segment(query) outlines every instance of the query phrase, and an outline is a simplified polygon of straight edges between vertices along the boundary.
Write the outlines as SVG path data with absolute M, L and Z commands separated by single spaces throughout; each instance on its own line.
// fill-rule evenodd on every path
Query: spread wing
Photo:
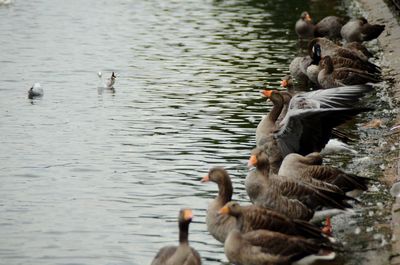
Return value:
M 284 158 L 288 153 L 298 153 L 302 155 L 306 155 L 313 152 L 320 152 L 329 140 L 331 136 L 332 129 L 336 127 L 360 113 L 365 111 L 372 110 L 369 108 L 359 108 L 355 109 L 349 108 L 331 108 L 327 109 L 317 109 L 295 110 L 292 111 L 285 117 L 283 126 L 273 135 L 276 140 Z
M 313 92 L 300 93 L 294 96 L 291 100 L 289 104 L 289 115 L 291 110 L 301 109 L 318 108 L 345 108 L 354 106 L 354 103 L 358 102 L 360 98 L 364 96 L 367 93 L 373 90 L 372 86 L 364 85 L 355 85 L 353 86 L 346 86 L 327 89 L 312 91 Z

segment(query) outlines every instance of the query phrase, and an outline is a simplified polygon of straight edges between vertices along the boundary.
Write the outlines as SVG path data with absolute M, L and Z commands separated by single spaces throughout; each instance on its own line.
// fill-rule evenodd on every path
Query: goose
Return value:
M 283 161 L 279 170 L 278 175 L 288 176 L 293 178 L 308 179 L 310 178 L 319 180 L 333 184 L 337 186 L 342 190 L 346 192 L 351 191 L 356 189 L 364 191 L 368 189 L 367 185 L 369 180 L 368 178 L 358 176 L 354 174 L 347 173 L 339 169 L 329 166 L 312 163 L 316 160 L 321 160 L 322 158 L 318 151 L 304 156 L 293 153 L 286 156 Z
M 321 48 L 321 57 L 329 56 L 333 58 L 336 57 L 342 57 L 350 59 L 355 61 L 359 61 L 365 64 L 369 64 L 372 68 L 380 68 L 372 63 L 368 61 L 369 57 L 365 55 L 363 50 L 359 50 L 355 46 L 351 49 L 340 46 L 328 39 L 324 38 L 315 38 L 308 43 L 308 51 L 310 51 L 314 45 L 318 43 Z
M 359 42 L 346 42 L 343 46 L 343 47 L 357 52 L 361 52 L 363 54 L 368 58 L 374 57 L 373 56 L 373 54 L 363 45 Z
M 314 84 L 315 88 L 319 89 L 320 88 L 317 79 L 320 68 L 319 64 L 321 59 L 321 49 L 319 44 L 314 44 L 316 45 L 312 46 L 309 52 L 309 56 L 312 60 L 311 62 L 304 71 L 305 74 L 310 81 Z
M 221 167 L 214 167 L 209 170 L 208 175 L 204 176 L 201 181 L 204 182 L 212 182 L 217 183 L 218 187 L 218 195 L 214 200 L 210 202 L 208 206 L 206 218 L 206 222 L 207 228 L 210 234 L 217 240 L 223 243 L 225 240 L 229 231 L 233 229 L 236 225 L 236 221 L 235 218 L 228 216 L 221 216 L 217 215 L 219 209 L 220 209 L 227 203 L 231 201 L 233 190 L 232 183 L 229 175 L 227 171 Z
M 262 93 L 268 98 L 270 98 L 273 103 L 273 107 L 267 115 L 265 115 L 257 126 L 256 131 L 256 141 L 257 145 L 259 145 L 264 142 L 263 138 L 274 132 L 278 128 L 277 126 L 284 117 L 287 112 L 288 105 L 292 97 L 289 92 L 281 91 L 277 96 L 271 96 L 272 90 L 263 90 Z
M 312 63 L 312 59 L 307 56 L 303 56 L 305 57 L 295 57 L 291 62 L 289 66 L 289 70 L 290 74 L 301 87 L 308 87 L 309 83 L 308 76 L 307 78 L 306 71 L 307 67 Z
M 283 107 L 281 113 L 275 123 L 275 129 L 279 127 L 279 125 L 287 113 L 291 99 L 294 97 L 293 102 L 290 108 L 296 108 L 305 109 L 314 107 L 315 108 L 330 108 L 334 105 L 323 105 L 316 103 L 312 104 L 310 101 L 314 100 L 317 101 L 323 101 L 322 98 L 329 99 L 329 97 L 337 99 L 335 107 L 350 107 L 356 103 L 360 97 L 361 97 L 372 89 L 372 87 L 366 86 L 359 86 L 361 87 L 353 86 L 355 87 L 336 88 L 325 91 L 300 93 L 295 94 L 283 91 L 273 90 L 265 90 L 261 93 L 268 98 L 270 98 L 272 94 L 281 94 L 284 98 Z M 358 152 L 356 151 L 342 141 L 350 141 L 349 137 L 346 134 L 334 128 L 332 130 L 332 135 L 338 139 L 330 139 L 321 152 L 324 155 L 336 153 L 343 153 L 343 152 L 355 154 Z M 272 101 L 274 105 L 279 103 L 281 101 Z M 347 98 L 347 102 L 343 99 Z M 342 98 L 340 102 L 339 98 Z
M 326 89 L 329 88 L 347 85 L 353 85 L 369 83 L 377 83 L 383 80 L 376 74 L 372 74 L 366 71 L 345 67 L 335 68 L 331 56 L 326 56 L 321 60 L 321 65 L 322 69 L 318 74 L 318 82 L 320 86 Z
M 336 56 L 331 57 L 333 64 L 335 68 L 351 68 L 369 72 L 369 73 L 379 75 L 382 73 L 379 67 L 371 63 L 365 63 L 360 60 L 355 60 L 343 57 Z M 321 45 L 318 43 L 316 43 L 309 52 L 312 59 L 313 57 L 313 63 L 307 69 L 307 75 L 309 79 L 317 81 L 318 74 L 321 69 L 320 63 L 322 58 L 322 54 Z M 311 66 L 317 66 L 318 71 L 312 73 L 310 77 L 310 70 Z
M 333 64 L 335 68 L 349 68 L 363 71 L 367 71 L 368 73 L 373 74 L 378 78 L 381 73 L 380 69 L 376 66 L 370 63 L 366 64 L 359 60 L 354 60 L 344 57 L 336 56 L 331 58 Z M 322 58 L 321 55 L 322 53 L 320 44 L 316 42 L 310 51 L 310 56 L 313 60 L 311 64 L 307 67 L 306 74 L 310 81 L 317 85 L 318 88 L 322 88 L 318 81 L 318 74 L 323 68 L 320 63 Z
M 335 258 L 334 245 L 326 240 L 326 238 L 306 238 L 299 236 L 289 235 L 264 229 L 260 229 L 244 233 L 237 227 L 229 233 L 224 245 L 224 251 L 226 256 L 230 262 L 239 265 L 265 265 L 269 264 L 280 265 L 288 265 L 293 263 L 306 257 L 316 259 L 327 260 L 331 260 Z M 223 208 L 218 212 L 222 215 L 226 215 L 230 212 Z
M 179 213 L 178 221 L 179 225 L 179 246 L 167 246 L 160 249 L 152 261 L 151 265 L 167 265 L 171 264 L 190 265 L 201 265 L 201 259 L 199 254 L 194 248 L 190 247 L 188 240 L 189 226 L 192 220 L 193 216 L 191 209 L 181 209 Z
M 323 234 L 319 227 L 310 223 L 309 222 L 290 218 L 282 214 L 271 209 L 261 207 L 254 205 L 241 206 L 238 202 L 231 201 L 226 204 L 218 211 L 221 216 L 229 216 L 235 220 L 237 224 L 236 226 L 243 233 L 249 232 L 254 230 L 263 229 L 278 232 L 289 235 L 303 236 L 309 238 L 317 238 L 323 240 L 324 238 L 328 240 Z
M 322 242 L 318 240 L 295 236 L 286 235 L 281 233 L 267 230 L 257 230 L 246 233 L 241 233 L 238 229 L 234 229 L 229 234 L 224 246 L 224 251 L 226 256 L 231 263 L 239 265 L 283 265 L 296 264 L 294 262 L 298 261 L 298 264 L 309 264 L 318 260 L 335 260 L 336 254 L 331 244 Z
M 340 32 L 342 28 L 346 23 L 348 20 L 347 18 L 343 18 L 335 16 L 327 16 L 317 23 L 315 29 L 315 37 L 325 37 L 329 39 L 338 39 L 342 38 Z
M 291 178 L 284 176 L 271 176 L 269 172 L 269 162 L 268 157 L 262 148 L 255 148 L 252 152 L 248 165 L 250 167 L 255 167 L 255 169 L 249 171 L 245 181 L 245 185 L 246 191 L 253 204 L 268 207 L 286 214 L 287 210 L 280 208 L 277 202 L 272 199 L 281 196 L 294 200 L 298 200 L 309 208 L 316 209 L 322 206 L 340 209 L 351 208 L 353 207 L 344 200 L 353 199 L 347 196 L 341 191 L 334 190 L 327 187 L 317 186 L 299 180 L 295 178 Z
M 314 34 L 315 26 L 312 22 L 312 21 L 311 17 L 307 11 L 303 11 L 305 12 L 302 12 L 300 17 L 297 21 L 295 25 L 295 31 L 300 38 L 310 38 L 314 37 Z
M 265 177 L 259 174 L 250 175 L 250 171 L 249 174 L 246 178 L 245 183 L 246 191 L 250 199 L 254 205 L 266 208 L 272 209 L 289 217 L 290 218 L 308 221 L 314 216 L 314 210 L 310 208 L 299 200 L 290 198 L 282 195 L 276 189 L 275 191 L 266 185 Z M 269 168 L 264 168 L 267 170 Z
M 280 84 L 280 86 L 283 88 L 287 89 L 288 92 L 292 94 L 292 93 L 295 94 L 294 87 L 294 83 L 292 78 L 291 75 L 286 75 L 281 79 Z
M 37 97 L 42 97 L 44 94 L 43 89 L 41 87 L 40 83 L 34 83 L 32 87 L 28 90 L 28 98 L 30 99 L 39 98 Z
M 274 123 L 274 131 L 270 130 L 265 134 L 256 134 L 256 143 L 258 147 L 262 146 L 267 153 L 270 160 L 270 168 L 272 173 L 277 173 L 284 157 L 290 153 L 298 153 L 305 155 L 315 151 L 321 151 L 328 142 L 332 134 L 333 128 L 352 118 L 359 113 L 371 110 L 371 108 L 354 108 L 354 105 L 367 93 L 373 89 L 369 86 L 365 85 L 359 85 L 357 86 L 350 86 L 300 93 L 296 94 L 290 101 L 287 113 L 279 124 Z M 283 105 L 283 96 L 277 91 L 262 92 L 274 102 Z M 281 110 L 284 106 L 273 106 Z M 278 116 L 275 112 L 275 117 Z
M 358 42 L 369 41 L 378 37 L 382 33 L 385 28 L 385 25 L 374 24 L 370 24 L 363 16 L 359 18 L 353 19 L 346 23 L 342 28 L 340 33 L 343 38 L 346 42 Z
M 332 39 L 337 39 L 341 38 L 340 30 L 347 21 L 347 19 L 336 17 L 338 16 L 328 16 L 324 18 L 315 25 L 312 22 L 311 17 L 307 11 L 303 11 L 301 15 L 299 20 L 295 23 L 295 30 L 297 34 L 300 38 L 325 37 Z

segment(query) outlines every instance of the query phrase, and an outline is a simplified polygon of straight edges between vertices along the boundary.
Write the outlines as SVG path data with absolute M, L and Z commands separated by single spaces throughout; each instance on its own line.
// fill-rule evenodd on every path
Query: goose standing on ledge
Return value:
M 324 18 L 315 25 L 312 22 L 311 17 L 307 11 L 304 11 L 301 15 L 299 20 L 296 22 L 295 29 L 297 35 L 302 38 L 325 37 L 331 39 L 340 39 L 341 37 L 340 31 L 343 26 L 347 21 L 347 19 L 334 16 L 328 16 Z
M 370 64 L 370 67 L 379 68 L 379 67 L 372 63 L 368 61 L 369 57 L 365 54 L 365 50 L 358 46 L 352 44 L 351 48 L 347 48 L 342 46 L 337 45 L 336 43 L 328 39 L 324 38 L 315 38 L 309 42 L 308 46 L 309 52 L 314 45 L 318 43 L 321 48 L 321 55 L 323 59 L 326 56 L 331 56 L 332 58 L 337 57 L 342 57 L 361 62 L 365 64 Z
M 335 68 L 332 58 L 329 56 L 325 56 L 321 62 L 321 70 L 318 74 L 318 82 L 321 87 L 325 89 L 330 88 L 348 85 L 353 85 L 371 83 L 378 83 L 382 80 L 379 75 L 370 73 L 366 71 L 360 70 L 358 69 L 345 67 Z
M 218 211 L 227 203 L 231 201 L 233 190 L 232 183 L 228 173 L 226 170 L 220 167 L 214 167 L 209 170 L 208 175 L 202 178 L 201 182 L 209 182 L 209 181 L 217 183 L 218 187 L 218 195 L 214 200 L 210 202 L 208 206 L 206 218 L 206 222 L 207 228 L 209 232 L 214 238 L 222 243 L 224 242 L 229 232 L 236 226 L 236 222 L 235 218 L 227 215 L 223 216 L 218 215 Z
M 273 209 L 282 213 L 286 214 L 279 205 L 273 198 L 280 197 L 286 197 L 286 198 L 299 201 L 311 209 L 316 209 L 322 206 L 340 209 L 350 208 L 353 207 L 344 200 L 353 199 L 346 196 L 341 190 L 336 187 L 333 190 L 328 187 L 320 187 L 307 183 L 295 178 L 291 178 L 284 176 L 269 175 L 269 164 L 267 155 L 261 148 L 257 148 L 252 151 L 252 154 L 249 160 L 249 167 L 256 167 L 255 170 L 250 170 L 245 181 L 246 192 L 254 204 Z
M 178 223 L 179 223 L 179 246 L 168 246 L 161 248 L 153 260 L 151 265 L 167 265 L 171 264 L 190 265 L 201 265 L 201 259 L 199 253 L 189 245 L 188 239 L 189 229 L 189 224 L 191 223 L 193 215 L 191 209 L 181 209 L 179 213 Z
M 229 233 L 224 245 L 224 251 L 226 256 L 231 263 L 242 265 L 288 265 L 293 263 L 306 257 L 310 259 L 330 260 L 334 259 L 336 255 L 333 251 L 333 245 L 324 238 L 320 239 L 312 238 L 306 238 L 298 236 L 294 236 L 262 229 L 251 231 L 252 232 L 242 233 L 237 226 Z M 218 212 L 222 215 L 226 215 L 230 212 L 223 208 Z
M 267 152 L 270 164 L 270 169 L 272 173 L 277 173 L 284 157 L 290 153 L 298 153 L 304 155 L 314 152 L 318 152 L 322 150 L 328 142 L 332 134 L 333 128 L 352 118 L 359 113 L 371 110 L 370 108 L 354 108 L 354 104 L 358 102 L 366 93 L 372 90 L 371 86 L 362 85 L 357 86 L 350 86 L 309 92 L 296 94 L 290 101 L 287 114 L 279 124 L 273 124 L 271 119 L 269 123 L 271 127 L 266 128 L 267 133 L 263 133 L 259 129 L 256 133 L 257 146 L 262 148 Z M 273 102 L 280 105 L 273 107 L 282 111 L 284 102 L 283 97 L 278 91 L 270 90 L 269 94 L 263 93 L 271 98 L 277 98 Z M 279 117 L 277 113 L 274 113 L 273 119 Z
M 272 93 L 276 90 L 263 90 L 262 93 L 265 97 L 271 100 L 273 104 L 273 106 L 269 113 L 262 118 L 256 129 L 256 140 L 257 146 L 262 145 L 264 141 L 263 136 L 267 136 L 277 130 L 279 126 L 278 126 L 286 114 L 289 103 L 291 99 L 290 93 L 285 91 L 280 91 L 280 93 Z
M 254 230 L 265 229 L 271 231 L 279 232 L 284 234 L 301 236 L 309 238 L 316 238 L 321 240 L 325 239 L 328 240 L 323 234 L 320 228 L 306 221 L 292 219 L 276 211 L 266 208 L 253 205 L 241 206 L 239 203 L 231 201 L 219 210 L 219 213 L 223 213 L 222 216 L 230 216 L 236 220 L 238 229 L 243 233 L 249 232 Z
M 344 25 L 341 30 L 341 35 L 346 42 L 358 42 L 369 41 L 378 37 L 382 33 L 385 28 L 385 25 L 373 24 L 368 23 L 367 19 L 360 17 L 362 18 L 353 19 Z
M 333 184 L 337 186 L 342 190 L 346 192 L 351 191 L 356 189 L 365 191 L 369 188 L 367 186 L 369 179 L 364 177 L 358 176 L 354 174 L 347 173 L 339 169 L 330 166 L 324 165 L 318 165 L 314 163 L 314 161 L 323 159 L 322 158 L 319 153 L 315 152 L 305 156 L 299 155 L 294 153 L 287 155 L 284 159 L 282 163 L 278 174 L 280 175 L 303 179 L 306 178 L 306 179 L 311 178 L 319 180 Z

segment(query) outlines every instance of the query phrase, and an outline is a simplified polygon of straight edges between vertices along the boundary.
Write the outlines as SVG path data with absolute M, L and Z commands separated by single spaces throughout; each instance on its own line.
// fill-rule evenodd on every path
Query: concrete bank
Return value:
M 386 3 L 380 0 L 357 0 L 361 8 L 365 13 L 368 20 L 373 23 L 381 23 L 386 25 L 385 31 L 379 38 L 379 45 L 382 50 L 382 59 L 381 63 L 385 80 L 389 80 L 391 84 L 388 92 L 391 99 L 391 104 L 393 108 L 398 110 L 400 99 L 400 30 L 399 17 L 396 11 L 391 6 L 390 2 Z M 389 187 L 400 180 L 400 152 L 399 148 L 400 136 L 400 130 L 395 131 L 391 131 L 389 127 L 400 123 L 400 114 L 397 110 L 396 118 L 387 124 L 387 132 L 385 136 L 387 144 L 383 146 L 385 158 L 384 180 L 389 186 Z M 400 265 L 400 198 L 398 197 L 394 202 L 392 208 L 392 231 L 391 252 L 388 263 L 394 265 Z

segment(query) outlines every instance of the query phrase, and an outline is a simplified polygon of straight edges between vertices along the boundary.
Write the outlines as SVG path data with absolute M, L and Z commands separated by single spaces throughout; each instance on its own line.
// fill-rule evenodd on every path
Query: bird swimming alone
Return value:
M 114 88 L 115 81 L 117 76 L 116 77 L 114 70 L 111 75 L 111 77 L 106 80 L 103 80 L 102 77 L 102 73 L 100 72 L 98 72 L 98 76 L 102 82 L 102 84 L 101 84 L 103 88 L 111 89 L 115 89 Z
M 41 87 L 40 83 L 34 83 L 32 87 L 28 90 L 28 98 L 30 99 L 39 98 L 37 97 L 42 97 L 44 94 L 43 89 Z

